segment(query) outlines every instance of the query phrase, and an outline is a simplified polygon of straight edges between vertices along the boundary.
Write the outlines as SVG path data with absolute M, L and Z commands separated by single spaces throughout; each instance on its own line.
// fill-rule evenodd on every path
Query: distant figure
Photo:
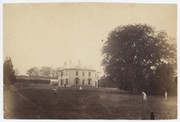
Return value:
M 82 87 L 80 85 L 79 90 L 82 90 Z
M 167 99 L 167 91 L 165 91 L 165 102 Z
M 155 116 L 153 112 L 151 112 L 150 115 L 150 119 L 153 120 L 155 119 Z
M 57 97 L 57 88 L 51 90 L 53 90 L 53 96 L 56 97 Z
M 145 92 L 143 91 L 142 90 L 143 101 L 147 101 L 147 96 Z

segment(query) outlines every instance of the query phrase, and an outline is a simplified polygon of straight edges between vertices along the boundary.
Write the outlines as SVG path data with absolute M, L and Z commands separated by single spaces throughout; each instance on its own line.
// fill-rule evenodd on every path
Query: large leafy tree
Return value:
M 157 31 L 152 27 L 148 25 L 137 24 L 135 25 L 130 25 L 120 26 L 114 29 L 109 35 L 104 45 L 103 50 L 103 54 L 104 58 L 102 63 L 105 68 L 106 77 L 118 85 L 119 88 L 132 91 L 135 94 L 140 93 L 138 92 L 144 91 L 152 93 L 154 89 L 152 89 L 156 87 L 162 91 L 167 89 L 166 87 L 171 84 L 175 80 L 172 80 L 176 66 L 176 48 L 175 44 L 170 43 L 172 39 L 168 37 L 166 33 L 161 31 Z

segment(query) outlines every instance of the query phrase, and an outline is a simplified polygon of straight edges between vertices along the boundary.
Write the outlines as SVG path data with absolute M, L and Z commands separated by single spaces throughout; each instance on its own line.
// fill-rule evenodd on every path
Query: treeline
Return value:
M 32 77 L 32 76 L 36 77 L 40 76 L 41 77 L 58 77 L 58 72 L 60 69 L 61 68 L 57 68 L 55 69 L 51 67 L 47 66 L 44 66 L 40 68 L 36 67 L 33 67 L 29 69 L 28 69 L 26 73 L 27 75 Z

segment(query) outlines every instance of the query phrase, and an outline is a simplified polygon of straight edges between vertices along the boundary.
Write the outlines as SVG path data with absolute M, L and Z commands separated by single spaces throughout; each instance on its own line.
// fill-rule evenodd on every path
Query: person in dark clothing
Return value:
M 150 115 L 150 119 L 153 120 L 155 119 L 155 116 L 153 112 L 151 112 Z

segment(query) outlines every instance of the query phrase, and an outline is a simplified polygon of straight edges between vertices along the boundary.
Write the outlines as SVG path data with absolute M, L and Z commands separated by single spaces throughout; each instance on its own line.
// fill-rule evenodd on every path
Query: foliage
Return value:
M 57 77 L 58 76 L 58 72 L 60 68 L 54 69 L 52 67 L 46 66 L 44 66 L 40 68 L 36 67 L 33 67 L 27 70 L 27 74 L 32 77 L 33 76 L 37 76 L 40 77 L 38 76 L 43 77 Z
M 50 77 L 52 72 L 52 68 L 47 66 L 43 66 L 42 68 L 41 66 L 40 72 L 42 76 L 46 77 Z
M 110 81 L 110 77 L 104 77 L 104 76 L 100 78 L 99 83 L 99 87 L 110 87 L 114 88 L 117 87 L 116 84 Z
M 162 91 L 169 88 L 169 86 L 173 86 L 174 82 L 173 77 L 175 73 L 176 65 L 176 44 L 170 43 L 172 39 L 168 37 L 166 33 L 161 31 L 157 31 L 152 27 L 148 25 L 136 24 L 138 25 L 132 25 L 120 26 L 114 29 L 109 35 L 104 45 L 103 50 L 103 54 L 104 58 L 102 64 L 105 68 L 106 76 L 110 77 L 111 81 L 116 83 L 119 88 L 132 91 L 132 93 L 136 94 L 142 91 L 145 91 L 151 93 L 156 92 L 160 91 L 153 91 L 156 86 L 158 90 Z
M 37 67 L 34 67 L 30 68 L 28 71 L 27 69 L 27 74 L 30 76 L 39 76 L 39 71 Z
M 12 85 L 16 82 L 15 71 L 13 68 L 13 65 L 10 57 L 7 57 L 4 63 L 4 82 L 5 88 L 9 88 L 10 86 L 11 85 Z

